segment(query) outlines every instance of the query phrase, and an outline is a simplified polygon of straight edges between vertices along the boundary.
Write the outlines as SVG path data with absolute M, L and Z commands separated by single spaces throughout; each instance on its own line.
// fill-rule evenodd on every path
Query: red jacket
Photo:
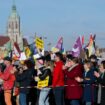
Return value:
M 81 87 L 80 83 L 78 83 L 75 79 L 75 77 L 79 77 L 77 76 L 82 77 L 83 67 L 80 65 L 76 65 L 69 71 L 70 70 L 65 70 L 65 83 L 67 86 L 65 88 L 65 98 L 68 99 L 80 99 L 82 96 L 82 85 Z
M 0 78 L 4 80 L 3 85 L 4 90 L 11 90 L 13 88 L 15 79 L 15 75 L 13 73 L 12 75 L 10 71 L 13 69 L 13 66 L 11 65 L 5 69 L 4 72 L 5 73 L 0 73 Z
M 55 63 L 55 67 L 53 71 L 53 79 L 52 83 L 53 87 L 60 86 L 64 86 L 64 74 L 62 69 L 63 65 L 63 63 L 64 62 L 60 61 Z

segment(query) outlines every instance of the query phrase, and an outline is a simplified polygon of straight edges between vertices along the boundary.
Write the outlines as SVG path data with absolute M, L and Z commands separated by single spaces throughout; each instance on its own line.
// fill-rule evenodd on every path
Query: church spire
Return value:
M 13 48 L 14 44 L 14 42 L 17 42 L 18 46 L 19 44 L 20 49 L 23 49 L 23 40 L 22 36 L 20 32 L 20 17 L 17 12 L 15 2 L 15 0 L 13 0 L 12 11 L 12 12 L 9 17 L 7 27 L 7 34 L 9 37 L 11 41 L 11 48 Z
M 16 9 L 15 0 L 13 0 L 12 12 L 16 12 Z

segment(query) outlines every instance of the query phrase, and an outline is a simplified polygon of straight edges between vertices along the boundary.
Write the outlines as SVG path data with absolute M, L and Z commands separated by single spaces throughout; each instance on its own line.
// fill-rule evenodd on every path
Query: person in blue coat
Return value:
M 84 88 L 83 95 L 83 100 L 86 104 L 84 105 L 90 105 L 96 101 L 96 88 L 95 88 L 94 84 L 96 80 L 95 76 L 94 75 L 94 69 L 91 68 L 91 62 L 89 61 L 85 61 L 84 64 L 84 69 L 83 78 L 77 77 L 78 78 L 74 78 L 79 82 L 82 82 L 84 84 L 83 87 Z
M 102 61 L 99 67 L 99 72 L 96 72 L 95 70 L 94 75 L 96 76 L 97 80 L 97 81 L 100 86 L 98 90 L 98 101 L 101 101 L 99 102 L 100 104 L 101 105 L 105 105 L 105 60 L 103 61 Z M 100 94 L 99 92 L 100 90 Z

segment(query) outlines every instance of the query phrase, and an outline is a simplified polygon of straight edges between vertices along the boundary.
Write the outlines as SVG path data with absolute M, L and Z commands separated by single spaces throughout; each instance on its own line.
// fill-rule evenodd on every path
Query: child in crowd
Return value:
M 84 105 L 92 105 L 92 102 L 93 104 L 96 100 L 96 90 L 93 84 L 95 83 L 96 79 L 94 75 L 94 69 L 91 68 L 91 62 L 89 61 L 85 61 L 84 64 L 84 69 L 83 78 L 77 77 L 74 79 L 77 80 L 79 82 L 84 83 L 83 87 L 84 86 L 83 96 L 83 100 L 86 104 Z

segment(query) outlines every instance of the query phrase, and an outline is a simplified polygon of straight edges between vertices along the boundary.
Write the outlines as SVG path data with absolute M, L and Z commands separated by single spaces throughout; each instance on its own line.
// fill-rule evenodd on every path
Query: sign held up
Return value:
M 39 49 L 44 49 L 44 42 L 41 38 L 37 37 L 35 39 L 36 47 Z

